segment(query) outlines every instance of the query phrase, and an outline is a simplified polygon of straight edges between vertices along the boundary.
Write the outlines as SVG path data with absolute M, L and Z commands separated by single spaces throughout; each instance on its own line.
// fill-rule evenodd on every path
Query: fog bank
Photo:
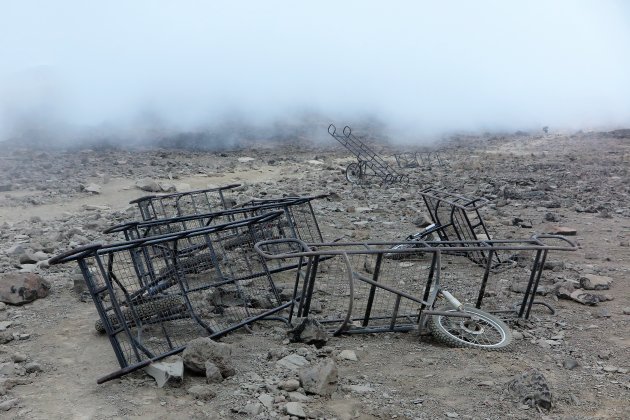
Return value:
M 38 136 L 52 142 L 76 141 L 91 136 L 116 139 L 152 139 L 159 133 L 195 132 L 242 124 L 266 128 L 307 120 L 316 124 L 359 122 L 374 117 L 401 139 L 417 141 L 455 131 L 539 129 L 545 124 L 558 129 L 612 128 L 630 125 L 630 4 L 622 1 L 453 1 L 445 2 L 399 1 L 237 2 L 169 1 L 160 0 L 92 2 L 61 0 L 53 2 L 25 0 L 0 4 L 0 140 Z

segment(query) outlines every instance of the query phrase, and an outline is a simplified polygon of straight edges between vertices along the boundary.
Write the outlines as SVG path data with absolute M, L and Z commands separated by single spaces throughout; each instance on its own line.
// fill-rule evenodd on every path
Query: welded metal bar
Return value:
M 304 305 L 303 309 L 302 316 L 308 316 L 315 283 L 315 279 L 319 264 L 320 256 L 315 256 L 313 259 L 312 270 L 312 274 L 310 280 L 309 278 L 308 287 L 304 300 Z
M 488 255 L 484 272 L 476 304 L 476 308 L 481 308 L 482 300 L 484 296 L 487 283 L 492 266 L 492 262 L 495 250 L 491 249 L 488 251 Z
M 546 251 L 542 251 L 542 257 L 538 267 L 537 267 L 538 271 L 533 288 L 525 316 L 527 320 L 529 317 L 532 305 L 534 303 L 535 297 L 539 282 L 541 278 L 548 251 L 544 250 Z M 535 267 L 537 266 L 535 263 Z M 522 307 L 521 310 L 522 313 Z
M 396 324 L 396 321 L 398 316 L 399 306 L 400 308 L 401 295 L 397 293 L 394 308 L 392 312 L 392 313 L 390 325 L 390 330 L 393 330 Z
M 363 322 L 363 326 L 366 327 L 369 323 L 371 311 L 373 303 L 376 290 L 376 286 L 372 285 L 370 289 L 364 317 Z M 372 280 L 376 283 L 378 282 L 378 278 L 380 273 L 382 260 L 383 258 L 383 254 L 378 254 L 377 259 L 375 265 L 374 272 Z

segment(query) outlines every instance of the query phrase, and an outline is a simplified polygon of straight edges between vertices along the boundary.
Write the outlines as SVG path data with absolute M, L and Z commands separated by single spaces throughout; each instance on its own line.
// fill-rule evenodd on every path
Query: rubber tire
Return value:
M 420 244 L 416 244 L 406 243 L 404 244 L 399 244 L 392 247 L 390 249 L 391 252 L 385 254 L 385 258 L 395 260 L 400 260 L 413 257 L 423 253 L 422 250 L 423 246 Z M 408 249 L 416 249 L 419 251 L 412 253 L 397 253 L 396 250 L 405 250 Z
M 450 317 L 439 315 L 433 315 L 428 318 L 428 326 L 432 333 L 435 339 L 448 345 L 453 347 L 468 348 L 475 348 L 489 350 L 507 350 L 512 342 L 513 338 L 509 327 L 502 321 L 496 317 L 482 310 L 473 307 L 465 306 L 463 311 L 474 314 L 484 321 L 484 328 L 490 328 L 500 334 L 501 339 L 498 343 L 488 344 L 482 344 L 469 341 L 462 339 L 445 328 L 442 322 Z M 465 318 L 456 317 L 451 317 L 464 322 Z M 454 312 L 454 309 L 441 309 L 444 311 Z
M 176 295 L 169 295 L 161 298 L 136 305 L 135 308 L 136 312 L 141 320 L 147 320 L 154 316 L 162 314 L 166 312 L 173 312 L 175 308 L 178 312 L 185 307 L 185 302 L 182 296 Z M 131 310 L 127 307 L 120 308 L 121 309 L 125 322 L 127 322 L 130 327 L 135 325 Z M 108 315 L 110 324 L 116 329 L 119 327 L 119 320 L 114 311 Z M 95 323 L 95 328 L 97 332 L 102 333 L 106 332 L 102 319 L 98 319 Z
M 354 184 L 359 184 L 362 178 L 361 169 L 358 163 L 352 163 L 347 166 L 345 174 L 347 181 Z

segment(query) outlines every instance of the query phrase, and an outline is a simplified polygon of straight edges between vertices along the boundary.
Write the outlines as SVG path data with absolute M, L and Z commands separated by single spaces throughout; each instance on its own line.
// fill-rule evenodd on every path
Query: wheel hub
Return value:
M 475 335 L 482 335 L 485 331 L 484 327 L 477 322 L 473 319 L 468 319 L 460 322 L 460 327 L 462 330 L 468 334 Z

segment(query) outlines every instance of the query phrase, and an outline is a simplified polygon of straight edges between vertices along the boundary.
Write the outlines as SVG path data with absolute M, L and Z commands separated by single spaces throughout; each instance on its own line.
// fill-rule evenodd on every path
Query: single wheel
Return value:
M 360 181 L 362 177 L 362 172 L 359 164 L 357 163 L 352 163 L 347 166 L 345 175 L 347 180 L 351 183 L 358 184 Z
M 143 321 L 147 321 L 155 316 L 162 317 L 179 313 L 185 310 L 185 302 L 182 296 L 176 295 L 169 295 L 160 297 L 156 299 L 137 304 L 134 308 L 139 318 Z M 121 309 L 125 321 L 130 326 L 134 326 L 135 324 L 132 312 L 127 306 Z M 110 324 L 116 329 L 121 326 L 115 312 L 111 312 L 108 316 Z M 106 332 L 102 319 L 95 321 L 95 328 L 97 332 L 102 333 Z
M 428 321 L 428 326 L 435 338 L 440 341 L 451 346 L 460 347 L 478 348 L 492 350 L 505 349 L 512 341 L 512 335 L 509 329 L 505 323 L 496 317 L 476 308 L 465 306 L 464 312 L 471 314 L 473 318 L 467 318 L 439 315 L 431 315 Z M 454 312 L 457 310 L 451 309 L 444 309 L 449 312 Z

